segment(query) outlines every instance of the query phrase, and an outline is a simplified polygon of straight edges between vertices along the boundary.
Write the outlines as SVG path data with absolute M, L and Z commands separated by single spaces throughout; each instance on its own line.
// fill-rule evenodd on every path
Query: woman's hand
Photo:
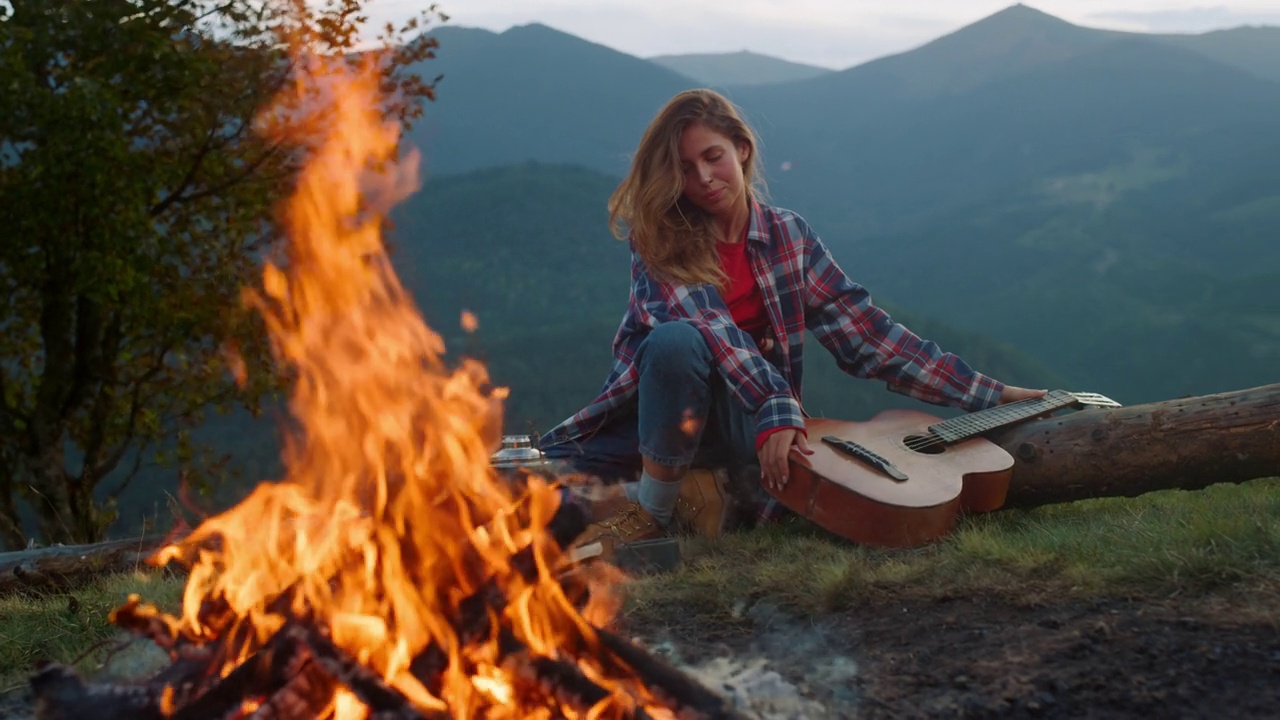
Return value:
M 789 478 L 789 454 L 794 449 L 806 455 L 813 455 L 813 450 L 809 447 L 806 435 L 794 428 L 785 428 L 772 434 L 765 440 L 758 453 L 761 469 L 762 480 L 767 487 L 780 490 L 785 486 Z
M 1030 389 L 1012 386 L 1006 386 L 1001 395 L 998 404 L 1005 404 L 1022 400 L 1043 397 L 1048 392 L 1043 389 Z

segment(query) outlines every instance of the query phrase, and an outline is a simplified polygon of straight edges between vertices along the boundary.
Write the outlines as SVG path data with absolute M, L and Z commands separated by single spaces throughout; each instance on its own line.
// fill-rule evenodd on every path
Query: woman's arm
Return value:
M 753 338 L 734 323 L 718 292 L 711 285 L 675 285 L 658 281 L 650 276 L 643 262 L 633 254 L 630 312 L 640 326 L 654 327 L 664 322 L 683 320 L 691 322 L 703 336 L 732 396 L 749 413 L 757 418 L 757 433 L 762 435 L 783 427 L 803 427 L 803 416 L 788 384 L 779 371 L 762 356 Z

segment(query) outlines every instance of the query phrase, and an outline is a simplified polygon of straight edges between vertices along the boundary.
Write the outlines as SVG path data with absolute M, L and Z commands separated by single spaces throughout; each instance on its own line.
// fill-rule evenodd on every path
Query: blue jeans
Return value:
M 654 328 L 640 346 L 637 361 L 639 379 L 637 395 L 595 433 L 587 437 L 543 448 L 547 458 L 562 461 L 576 472 L 596 476 L 607 482 L 637 480 L 643 458 L 665 466 L 738 467 L 756 462 L 756 422 L 730 394 L 702 334 L 688 322 L 670 322 Z

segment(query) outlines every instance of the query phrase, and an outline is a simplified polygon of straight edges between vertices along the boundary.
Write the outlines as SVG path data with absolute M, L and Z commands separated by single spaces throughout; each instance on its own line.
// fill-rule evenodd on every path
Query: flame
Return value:
M 265 265 L 261 290 L 245 294 L 265 320 L 277 361 L 291 378 L 291 426 L 284 450 L 285 478 L 258 486 L 244 501 L 209 520 L 156 556 L 159 564 L 182 558 L 191 567 L 177 632 L 196 640 L 238 639 L 224 674 L 257 650 L 290 618 L 304 618 L 327 631 L 338 648 L 385 679 L 420 709 L 440 709 L 463 718 L 486 706 L 488 718 L 530 717 L 542 714 L 520 706 L 517 678 L 502 658 L 495 631 L 480 645 L 461 636 L 459 602 L 491 584 L 505 597 L 492 624 L 508 629 L 531 651 L 554 657 L 561 643 L 593 643 L 593 626 L 610 620 L 617 601 L 599 593 L 580 611 L 554 578 L 566 561 L 546 529 L 561 497 L 551 482 L 534 476 L 518 491 L 489 467 L 503 392 L 489 393 L 486 370 L 474 361 L 447 369 L 442 339 L 426 325 L 393 271 L 381 235 L 386 210 L 418 187 L 416 155 L 398 157 L 398 124 L 382 117 L 376 67 L 315 61 L 285 106 L 292 112 L 321 94 L 325 99 L 318 141 L 304 164 L 285 212 L 288 239 L 284 260 Z M 450 662 L 436 693 L 411 673 L 411 662 L 432 645 L 446 652 Z M 583 716 L 612 718 L 644 691 L 621 690 L 602 680 L 603 672 L 578 661 L 583 672 L 613 693 Z M 357 698 L 339 689 L 330 706 L 333 717 L 350 720 L 367 716 Z M 531 550 L 537 573 L 520 572 L 512 558 Z
M 461 327 L 468 333 L 474 333 L 478 328 L 479 324 L 477 316 L 472 312 L 464 310 L 461 315 L 460 322 Z
M 679 427 L 682 432 L 691 437 L 695 435 L 701 427 L 701 420 L 694 416 L 692 409 L 686 409 L 683 413 Z

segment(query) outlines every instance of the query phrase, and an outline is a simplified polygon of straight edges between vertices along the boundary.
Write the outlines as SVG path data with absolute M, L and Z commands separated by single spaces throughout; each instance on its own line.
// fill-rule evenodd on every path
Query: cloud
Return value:
M 1280 26 L 1280 12 L 1239 10 L 1223 6 L 1202 6 L 1177 9 L 1145 11 L 1116 11 L 1090 14 L 1090 18 L 1102 21 L 1119 23 L 1132 28 L 1152 32 L 1201 32 L 1211 29 L 1231 28 L 1246 25 L 1271 25 Z

